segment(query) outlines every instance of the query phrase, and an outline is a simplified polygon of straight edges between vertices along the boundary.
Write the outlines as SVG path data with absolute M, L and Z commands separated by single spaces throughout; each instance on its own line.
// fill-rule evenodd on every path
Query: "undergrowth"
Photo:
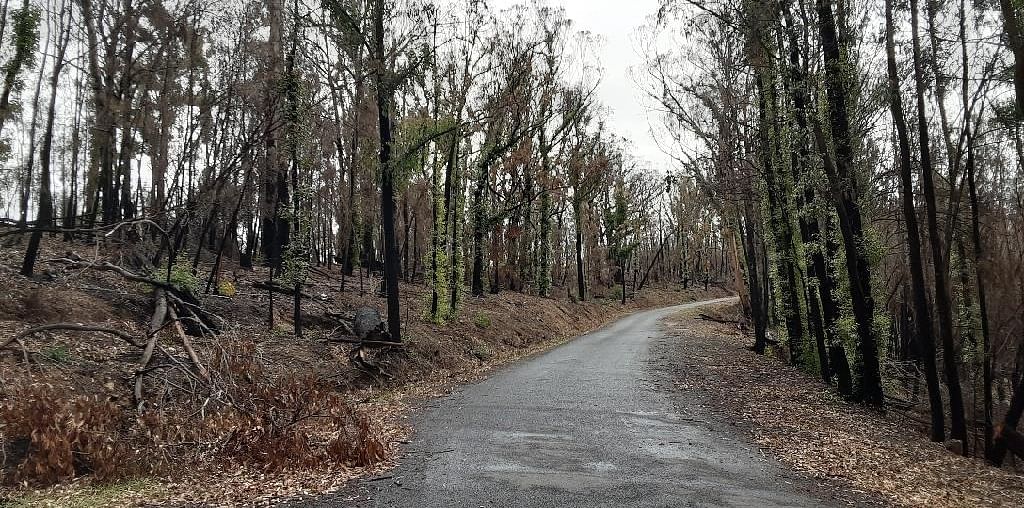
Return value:
M 147 474 L 172 474 L 193 467 L 242 463 L 271 471 L 328 464 L 367 467 L 387 458 L 388 448 L 370 418 L 352 405 L 325 380 L 312 375 L 271 376 L 265 369 L 253 341 L 237 341 L 220 346 L 211 367 L 211 380 L 207 388 L 190 394 L 180 389 L 147 406 L 140 414 L 132 404 L 109 397 L 71 393 L 42 382 L 7 388 L 0 406 L 0 482 L 7 485 L 48 486 L 87 474 L 101 482 Z

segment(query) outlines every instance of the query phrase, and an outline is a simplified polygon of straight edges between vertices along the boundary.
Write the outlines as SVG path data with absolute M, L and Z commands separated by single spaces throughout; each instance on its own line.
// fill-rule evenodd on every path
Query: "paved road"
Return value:
M 392 478 L 360 482 L 344 491 L 300 504 L 306 506 L 420 507 L 534 507 L 819 506 L 831 504 L 820 489 L 764 457 L 755 447 L 744 442 L 729 425 L 709 421 L 711 416 L 676 413 L 684 394 L 673 394 L 658 387 L 670 384 L 656 368 L 650 344 L 664 338 L 659 319 L 673 312 L 711 301 L 634 314 L 535 358 L 502 369 L 484 381 L 432 402 L 413 419 L 415 435 Z

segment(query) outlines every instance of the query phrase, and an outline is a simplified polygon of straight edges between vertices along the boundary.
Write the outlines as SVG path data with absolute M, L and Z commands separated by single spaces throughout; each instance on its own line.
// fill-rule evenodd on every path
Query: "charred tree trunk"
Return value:
M 862 364 L 856 398 L 872 405 L 880 406 L 883 402 L 883 396 L 877 344 L 874 334 L 874 302 L 871 287 L 871 271 L 868 256 L 864 249 L 865 245 L 857 180 L 854 167 L 853 136 L 848 115 L 850 98 L 848 81 L 851 67 L 842 52 L 836 23 L 829 0 L 816 0 L 818 23 L 825 65 L 824 79 L 830 124 L 835 154 L 835 166 L 825 164 L 836 201 L 846 258 L 853 312 L 857 327 L 859 360 Z
M 890 107 L 897 134 L 898 143 L 903 216 L 907 231 L 907 244 L 916 335 L 915 340 L 921 349 L 922 356 L 919 360 L 924 366 L 931 416 L 931 439 L 938 442 L 945 441 L 944 411 L 935 359 L 936 355 L 931 315 L 928 307 L 921 251 L 921 243 L 914 203 L 914 194 L 909 135 L 904 114 L 895 54 L 892 0 L 886 0 L 886 46 Z
M 374 73 L 380 144 L 379 161 L 381 173 L 381 211 L 383 231 L 384 255 L 384 276 L 386 287 L 388 331 L 393 341 L 401 343 L 401 322 L 399 292 L 399 277 L 400 267 L 395 235 L 395 174 L 391 159 L 392 155 L 392 128 L 390 115 L 394 98 L 393 84 L 390 77 L 386 75 L 384 38 L 385 34 L 384 22 L 385 10 L 384 0 L 375 0 L 372 7 L 372 30 L 375 65 Z
M 922 185 L 926 206 L 927 224 L 933 263 L 935 283 L 935 295 L 939 327 L 939 333 L 943 347 L 943 363 L 947 389 L 949 393 L 951 417 L 951 437 L 962 442 L 964 455 L 968 452 L 967 433 L 963 401 L 956 357 L 957 353 L 953 335 L 952 306 L 948 285 L 945 258 L 938 226 L 936 198 L 933 179 L 934 169 L 932 163 L 925 101 L 924 96 L 926 87 L 918 29 L 919 23 L 918 0 L 911 0 L 910 5 L 911 10 L 912 40 L 914 59 L 914 76 L 917 95 L 919 141 L 921 157 Z

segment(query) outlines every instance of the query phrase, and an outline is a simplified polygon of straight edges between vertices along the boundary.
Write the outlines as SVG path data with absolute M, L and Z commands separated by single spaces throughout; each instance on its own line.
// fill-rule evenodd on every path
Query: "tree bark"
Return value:
M 932 318 L 928 307 L 921 250 L 921 243 L 914 203 L 914 193 L 909 134 L 904 114 L 895 53 L 893 14 L 892 0 L 885 0 L 886 30 L 885 34 L 889 88 L 889 105 L 897 133 L 899 156 L 903 216 L 907 232 L 907 245 L 916 333 L 914 337 L 921 349 L 922 356 L 919 360 L 924 366 L 930 408 L 932 441 L 945 441 L 944 410 L 935 359 L 936 354 Z
M 825 64 L 824 79 L 832 137 L 835 148 L 835 165 L 825 164 L 836 203 L 843 239 L 853 312 L 857 327 L 859 360 L 862 364 L 856 398 L 872 405 L 879 406 L 883 404 L 883 396 L 877 344 L 874 332 L 874 302 L 871 287 L 871 271 L 867 253 L 863 251 L 865 241 L 854 165 L 853 138 L 848 113 L 850 97 L 848 84 L 850 65 L 842 53 L 835 20 L 829 0 L 816 0 L 818 24 Z M 819 128 L 815 135 L 824 138 Z
M 384 45 L 385 31 L 384 23 L 385 9 L 385 0 L 375 0 L 372 7 L 372 32 L 375 64 L 374 75 L 377 99 L 378 126 L 380 143 L 379 160 L 381 175 L 381 207 L 384 247 L 384 277 L 385 281 L 388 317 L 388 331 L 393 341 L 402 342 L 399 291 L 399 275 L 400 267 L 395 235 L 395 173 L 391 163 L 392 149 L 392 128 L 390 114 L 394 97 L 393 85 L 386 69 L 386 54 Z
M 934 169 L 932 163 L 925 100 L 925 81 L 918 29 L 919 25 L 918 0 L 911 0 L 910 5 L 911 10 L 912 40 L 914 59 L 914 77 L 917 91 L 918 123 L 922 178 L 922 186 L 925 199 L 928 232 L 930 240 L 935 282 L 935 301 L 939 327 L 939 334 L 943 347 L 943 363 L 950 402 L 951 422 L 951 437 L 961 441 L 964 456 L 968 453 L 967 431 L 957 361 L 957 353 L 953 336 L 952 307 L 947 278 L 946 265 L 938 225 L 935 189 L 933 179 Z

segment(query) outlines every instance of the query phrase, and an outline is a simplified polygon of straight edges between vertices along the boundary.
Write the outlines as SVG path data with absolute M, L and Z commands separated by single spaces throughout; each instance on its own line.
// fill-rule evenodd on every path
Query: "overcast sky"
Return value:
M 650 104 L 635 81 L 631 69 L 635 68 L 638 75 L 643 76 L 644 60 L 638 53 L 635 32 L 658 7 L 659 0 L 547 0 L 547 5 L 564 7 L 568 18 L 573 19 L 575 31 L 586 30 L 603 37 L 603 42 L 598 52 L 603 70 L 603 77 L 598 91 L 599 99 L 610 111 L 609 126 L 611 131 L 632 141 L 634 155 L 648 162 L 654 169 L 665 170 L 671 168 L 671 160 L 659 148 L 649 133 L 648 109 Z M 525 0 L 489 0 L 489 4 L 498 10 L 521 3 Z

